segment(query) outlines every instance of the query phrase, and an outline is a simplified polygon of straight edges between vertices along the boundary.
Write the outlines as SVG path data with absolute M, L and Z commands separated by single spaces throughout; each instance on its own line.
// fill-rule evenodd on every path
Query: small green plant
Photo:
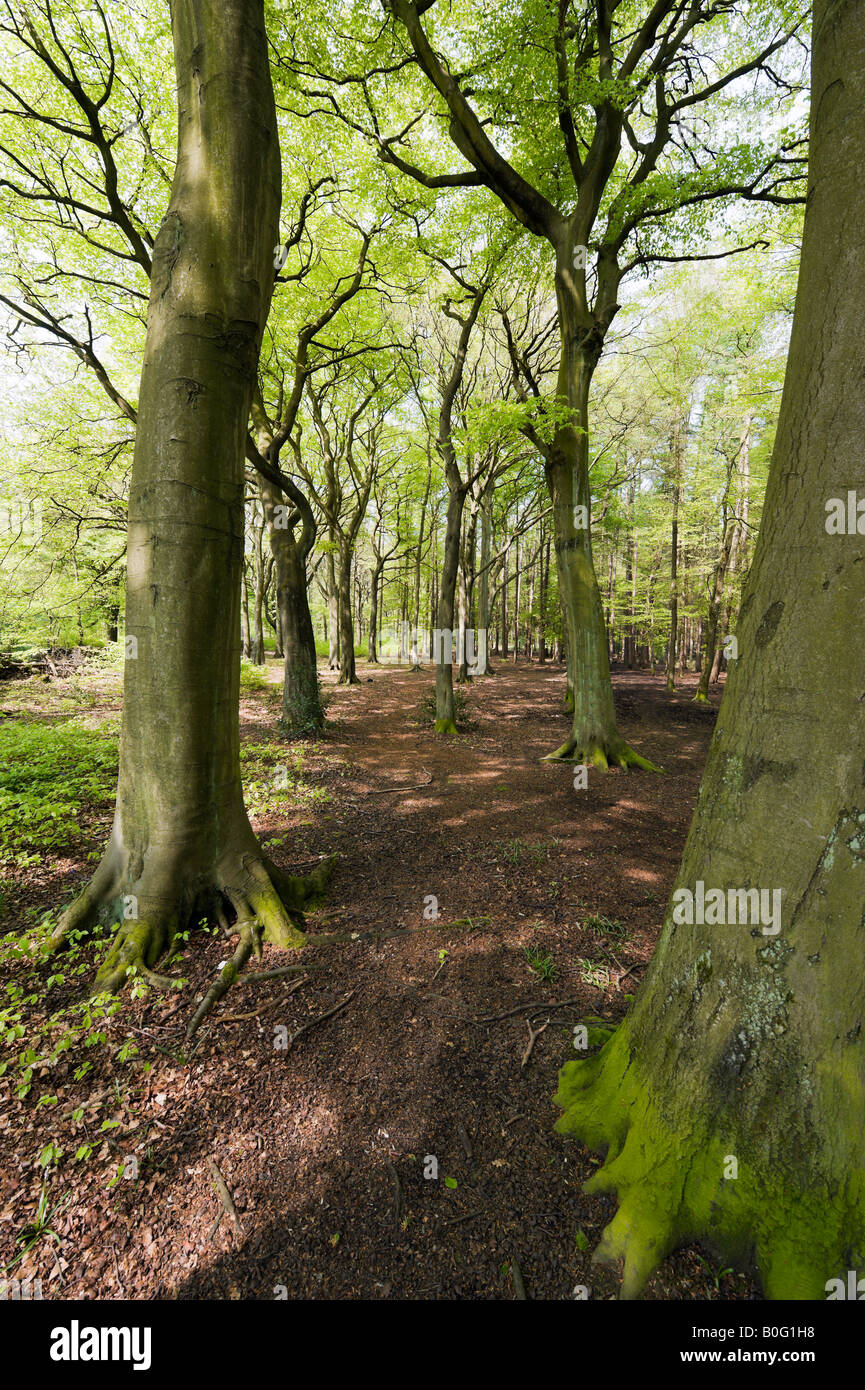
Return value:
M 436 718 L 436 702 L 435 691 L 433 690 L 424 695 L 419 704 L 418 722 L 425 724 L 434 723 Z M 454 717 L 457 725 L 467 723 L 468 701 L 466 694 L 456 686 L 453 693 L 454 701 Z
M 603 989 L 609 984 L 610 976 L 608 969 L 584 958 L 580 958 L 578 964 L 582 981 L 596 988 Z
M 617 920 L 612 920 L 603 915 L 591 914 L 585 919 L 584 926 L 586 930 L 598 937 L 613 937 L 619 939 L 626 939 L 629 934 L 627 927 Z
M 714 1270 L 709 1262 L 697 1252 L 696 1257 L 699 1262 L 704 1268 L 713 1282 L 716 1291 L 720 1291 L 720 1286 L 721 1280 L 726 1276 L 734 1273 L 733 1267 L 725 1267 Z
M 11 1261 L 1 1271 L 7 1273 L 17 1266 L 34 1247 L 42 1240 L 52 1240 L 59 1244 L 59 1235 L 50 1223 L 52 1216 L 56 1218 L 72 1197 L 70 1192 L 49 1207 L 49 1195 L 46 1181 L 43 1181 L 33 1221 L 26 1224 L 17 1234 L 15 1240 L 16 1246 L 21 1247 Z
M 531 970 L 544 982 L 552 982 L 558 977 L 558 969 L 549 953 L 545 954 L 538 948 L 528 947 L 523 947 L 523 952 Z

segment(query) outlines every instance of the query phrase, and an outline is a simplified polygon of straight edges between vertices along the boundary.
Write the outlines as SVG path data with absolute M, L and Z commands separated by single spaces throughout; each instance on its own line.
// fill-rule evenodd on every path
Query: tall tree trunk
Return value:
M 368 664 L 378 664 L 378 634 L 379 612 L 379 586 L 384 566 L 384 560 L 377 560 L 374 565 L 371 575 L 371 602 L 368 633 Z
M 351 545 L 341 538 L 339 548 L 338 583 L 338 602 L 340 666 L 339 684 L 359 684 L 356 669 L 352 607 L 351 578 L 353 551 Z
M 284 675 L 281 724 L 283 732 L 292 737 L 319 732 L 324 728 L 325 718 L 318 678 L 315 639 L 308 597 L 306 561 L 315 537 L 315 524 L 308 501 L 304 509 L 304 526 L 300 539 L 295 532 L 295 525 L 279 526 L 275 524 L 275 507 L 283 504 L 283 493 L 262 477 L 259 483 L 276 575 L 277 609 L 284 652 Z M 266 455 L 268 441 L 260 438 L 259 450 Z
M 680 500 L 682 465 L 682 426 L 680 421 L 676 428 L 673 441 L 673 469 L 671 533 L 670 586 L 669 608 L 670 612 L 670 629 L 665 676 L 668 691 L 674 692 L 676 688 L 676 670 L 679 647 L 678 586 L 678 519 Z
M 844 497 L 862 478 L 865 261 L 860 252 L 865 215 L 865 30 L 858 5 L 819 0 L 814 5 L 811 164 L 800 277 L 785 387 L 759 537 L 739 620 L 739 654 L 727 686 L 674 896 L 660 942 L 634 1009 L 595 1058 L 565 1065 L 560 1083 L 561 1127 L 608 1155 L 587 1189 L 618 1194 L 619 1208 L 597 1255 L 625 1259 L 623 1296 L 634 1296 L 671 1248 L 701 1238 L 725 1261 L 757 1265 L 768 1298 L 825 1299 L 831 1281 L 865 1269 L 865 976 L 862 971 L 865 817 L 862 771 L 865 760 L 865 645 L 854 640 L 865 602 L 865 551 L 862 536 L 826 532 L 826 501 Z M 696 896 L 698 886 L 780 893 L 780 929 L 761 912 L 761 925 L 688 925 L 681 889 Z
M 244 560 L 242 564 L 241 580 L 242 592 L 242 597 L 240 613 L 241 637 L 241 653 L 243 657 L 248 659 L 251 655 L 252 646 L 249 607 L 247 568 Z
M 326 563 L 328 646 L 328 666 L 331 671 L 339 668 L 340 656 L 339 607 L 335 555 L 335 538 L 333 528 L 329 527 L 329 546 Z
M 491 517 L 492 491 L 488 485 L 482 496 L 480 510 L 481 535 L 480 558 L 480 570 L 477 581 L 477 622 L 478 630 L 477 659 L 475 671 L 476 675 L 494 674 L 489 659 L 490 585 L 490 564 L 492 521 Z
M 437 733 L 457 734 L 454 703 L 452 634 L 454 623 L 457 580 L 459 565 L 460 537 L 465 491 L 462 487 L 452 486 L 449 492 L 438 606 L 439 647 L 436 653 L 436 710 L 435 727 Z
M 566 620 L 568 669 L 573 691 L 572 731 L 566 742 L 548 757 L 607 768 L 613 764 L 654 770 L 653 765 L 629 748 L 618 732 L 613 701 L 606 628 L 592 554 L 589 466 L 589 391 L 601 344 L 585 345 L 573 289 L 572 264 L 574 247 L 568 236 L 557 250 L 556 287 L 562 345 L 557 391 L 560 400 L 568 405 L 573 422 L 557 430 L 545 468 L 552 505 L 559 590 Z
M 60 921 L 52 943 L 99 917 L 122 923 L 97 979 L 98 988 L 118 988 L 131 967 L 151 967 L 178 932 L 204 912 L 236 917 L 239 929 L 289 947 L 305 941 L 288 914 L 293 882 L 264 857 L 250 826 L 243 803 L 239 753 L 239 607 L 242 562 L 245 439 L 261 339 L 273 285 L 272 247 L 278 238 L 280 159 L 262 0 L 175 0 L 171 7 L 178 99 L 178 155 L 170 203 L 156 240 L 130 494 L 126 613 L 128 634 L 138 645 L 126 663 L 118 792 L 111 838 L 93 880 Z

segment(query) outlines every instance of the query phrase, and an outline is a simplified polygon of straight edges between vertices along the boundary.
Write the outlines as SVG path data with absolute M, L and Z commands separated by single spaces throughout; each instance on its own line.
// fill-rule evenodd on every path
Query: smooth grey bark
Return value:
M 174 0 L 172 18 L 178 98 L 178 155 L 169 206 L 156 239 L 129 506 L 126 628 L 138 647 L 126 662 L 118 792 L 111 838 L 92 881 L 59 922 L 52 944 L 98 916 L 122 923 L 96 983 L 111 990 L 122 984 L 130 967 L 149 969 L 179 930 L 204 910 L 265 934 L 280 945 L 299 945 L 305 939 L 292 923 L 281 892 L 289 896 L 289 880 L 264 858 L 245 813 L 241 783 L 238 728 L 240 592 L 243 551 L 244 440 L 274 276 L 272 250 L 278 234 L 281 166 L 262 0 Z
M 596 1058 L 564 1067 L 558 1099 L 565 1111 L 559 1126 L 607 1155 L 587 1190 L 617 1193 L 619 1205 L 597 1255 L 625 1260 L 623 1296 L 635 1296 L 671 1249 L 698 1238 L 718 1259 L 757 1269 L 769 1299 L 825 1299 L 834 1281 L 865 1269 L 865 975 L 863 971 L 865 872 L 865 719 L 865 645 L 855 640 L 865 607 L 865 537 L 856 530 L 838 535 L 827 529 L 827 503 L 862 491 L 865 353 L 860 311 L 865 294 L 865 182 L 865 34 L 859 5 L 817 0 L 814 7 L 809 194 L 790 353 L 762 523 L 738 623 L 739 655 L 729 677 L 675 891 L 758 889 L 780 894 L 779 930 L 766 933 L 761 925 L 675 922 L 671 902 L 654 957 L 632 1010 Z

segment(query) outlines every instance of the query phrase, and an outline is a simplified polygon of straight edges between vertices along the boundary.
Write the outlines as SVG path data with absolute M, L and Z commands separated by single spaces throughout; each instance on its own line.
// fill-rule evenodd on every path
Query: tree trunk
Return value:
M 453 682 L 453 662 L 452 639 L 459 560 L 461 525 L 465 491 L 460 487 L 451 487 L 449 491 L 443 557 L 439 593 L 438 616 L 439 644 L 436 653 L 436 706 L 435 729 L 437 733 L 456 734 Z
M 340 673 L 337 684 L 359 684 L 356 672 L 351 586 L 352 547 L 341 539 L 339 549 L 338 587 L 339 644 L 340 656 Z
M 607 769 L 610 765 L 635 766 L 654 771 L 653 765 L 630 749 L 618 731 L 615 717 L 603 607 L 592 558 L 588 420 L 589 389 L 601 344 L 584 348 L 571 285 L 572 244 L 559 247 L 556 283 L 562 343 L 557 396 L 569 406 L 574 422 L 557 430 L 545 467 L 552 508 L 559 590 L 566 621 L 568 669 L 573 689 L 572 729 L 568 740 L 548 757 Z
M 673 459 L 674 471 L 672 493 L 670 582 L 669 608 L 670 612 L 670 630 L 665 677 L 667 689 L 673 693 L 676 689 L 676 677 L 677 654 L 679 649 L 678 638 L 678 518 L 680 499 L 682 463 L 682 426 L 678 423 L 673 442 Z
M 865 212 L 865 31 L 858 6 L 816 0 L 814 11 L 811 166 L 801 268 L 785 389 L 759 537 L 739 619 L 739 654 L 727 686 L 676 888 L 758 889 L 780 893 L 780 930 L 744 925 L 674 925 L 672 904 L 635 1008 L 596 1057 L 564 1066 L 559 1093 L 560 1127 L 608 1154 L 588 1190 L 618 1192 L 619 1207 L 597 1254 L 625 1259 L 623 1296 L 634 1296 L 671 1248 L 699 1238 L 726 1261 L 756 1266 L 770 1299 L 825 1299 L 831 1281 L 865 1269 L 865 978 L 862 971 L 865 820 L 864 645 L 855 641 L 865 600 L 865 552 L 861 535 L 827 534 L 825 506 L 862 480 L 865 346 L 861 329 L 865 260 L 859 253 Z
M 284 672 L 281 729 L 289 737 L 320 732 L 324 727 L 325 719 L 318 679 L 315 639 L 308 598 L 306 562 L 315 534 L 311 511 L 304 536 L 299 542 L 294 525 L 280 526 L 275 525 L 274 507 L 284 504 L 283 494 L 266 480 L 260 479 L 259 488 L 267 524 L 276 577 L 277 608 L 284 653 Z M 266 455 L 267 441 L 261 440 L 258 447 Z
M 326 566 L 327 602 L 328 664 L 330 670 L 339 669 L 340 660 L 339 655 L 340 642 L 339 631 L 339 609 L 334 551 L 334 537 L 333 528 L 329 528 L 330 549 L 328 549 Z
M 379 585 L 384 566 L 383 560 L 376 562 L 371 574 L 371 602 L 368 634 L 368 655 L 367 659 L 369 664 L 378 664 L 378 659 Z
M 150 968 L 178 931 L 209 912 L 286 946 L 304 943 L 288 914 L 292 882 L 265 859 L 250 826 L 243 803 L 239 754 L 239 603 L 243 556 L 245 439 L 261 338 L 273 286 L 272 247 L 278 239 L 281 169 L 262 0 L 174 0 L 172 16 L 178 99 L 178 157 L 169 207 L 156 240 L 130 495 L 126 614 L 127 633 L 137 644 L 125 666 L 123 724 L 115 818 L 109 843 L 91 883 L 61 919 L 52 942 L 101 918 L 122 923 L 96 982 L 102 990 L 120 987 L 130 967 Z
M 478 595 L 477 606 L 478 610 L 477 619 L 478 631 L 477 660 L 475 670 L 476 675 L 494 674 L 489 659 L 490 581 L 490 561 L 492 524 L 490 512 L 492 503 L 491 489 L 486 488 L 481 499 L 480 516 L 481 525 L 480 570 L 477 581 Z

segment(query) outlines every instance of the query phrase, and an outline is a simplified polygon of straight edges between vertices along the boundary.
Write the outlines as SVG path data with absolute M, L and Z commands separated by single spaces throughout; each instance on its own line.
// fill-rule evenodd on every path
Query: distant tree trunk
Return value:
M 539 657 L 539 663 L 543 664 L 546 660 L 547 653 L 546 646 L 546 614 L 548 598 L 549 569 L 550 557 L 550 539 L 546 535 L 543 520 L 540 525 L 539 602 L 538 633 L 537 637 Z
M 245 441 L 261 339 L 273 285 L 273 247 L 278 239 L 280 159 L 262 0 L 175 0 L 171 7 L 178 104 L 178 153 L 169 207 L 156 238 L 129 505 L 126 632 L 137 644 L 126 663 L 118 790 L 112 836 L 92 881 L 61 919 L 51 944 L 100 917 L 122 923 L 96 981 L 100 989 L 118 989 L 131 967 L 150 968 L 176 935 L 205 913 L 236 923 L 248 937 L 262 927 L 267 938 L 280 946 L 300 946 L 305 938 L 289 917 L 298 897 L 294 882 L 266 859 L 249 824 L 243 801 L 239 753 L 239 652 Z
M 681 422 L 676 427 L 673 443 L 673 461 L 674 469 L 672 489 L 670 584 L 670 634 L 668 648 L 666 670 L 666 684 L 669 691 L 674 692 L 676 688 L 676 671 L 678 648 L 678 521 L 680 499 L 683 446 L 683 426 Z
M 478 635 L 476 675 L 493 674 L 489 659 L 490 588 L 491 516 L 492 495 L 490 489 L 486 488 L 482 496 L 480 509 L 481 529 L 480 570 L 477 581 L 478 591 L 477 610 Z
M 351 585 L 352 561 L 352 547 L 341 537 L 339 547 L 338 589 L 339 638 L 340 666 L 339 684 L 358 684 L 355 656 Z
M 244 559 L 242 566 L 241 578 L 242 592 L 242 598 L 240 615 L 241 633 L 241 655 L 248 660 L 251 655 L 252 647 L 249 608 L 248 581 L 246 563 Z
M 330 670 L 339 669 L 340 659 L 339 605 L 334 551 L 335 541 L 333 528 L 329 528 L 329 546 L 326 565 L 327 593 L 328 649 L 328 665 Z
M 865 220 L 865 33 L 859 6 L 818 0 L 814 3 L 811 161 L 800 274 L 785 386 L 759 536 L 739 618 L 739 653 L 726 689 L 677 883 L 678 926 L 669 907 L 661 938 L 634 1006 L 596 1057 L 564 1066 L 557 1100 L 565 1110 L 559 1126 L 607 1155 L 586 1190 L 617 1193 L 619 1211 L 606 1230 L 597 1258 L 625 1259 L 622 1297 L 635 1296 L 670 1250 L 688 1241 L 704 1240 L 716 1260 L 757 1267 L 769 1299 L 822 1300 L 865 1270 L 865 977 L 862 970 L 865 801 L 863 797 L 865 644 L 851 641 L 865 607 L 865 555 L 861 536 L 826 533 L 826 499 L 841 498 L 862 475 L 865 259 L 859 252 Z M 773 906 L 737 925 L 688 924 L 683 889 L 696 898 L 699 886 L 742 896 L 766 891 Z
M 375 562 L 371 575 L 371 601 L 368 634 L 368 655 L 367 659 L 370 664 L 378 664 L 378 634 L 379 612 L 379 586 L 384 566 L 384 560 L 380 559 Z

